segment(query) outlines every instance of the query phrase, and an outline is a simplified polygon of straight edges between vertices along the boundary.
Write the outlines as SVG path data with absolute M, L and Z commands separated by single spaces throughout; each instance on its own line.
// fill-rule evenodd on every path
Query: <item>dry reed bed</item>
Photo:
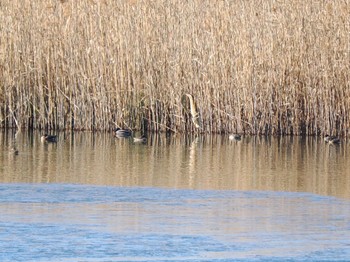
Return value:
M 350 45 L 350 0 L 321 1 L 231 0 L 155 1 L 73 0 L 58 1 L 2 0 L 0 4 L 0 126 L 5 127 L 19 127 L 43 129 L 107 130 L 119 126 L 135 129 L 147 128 L 152 131 L 203 132 L 243 132 L 255 134 L 302 134 L 309 135 L 326 133 L 348 136 L 350 125 Z M 197 131 L 191 120 L 187 93 L 193 94 L 200 114 L 202 129 Z

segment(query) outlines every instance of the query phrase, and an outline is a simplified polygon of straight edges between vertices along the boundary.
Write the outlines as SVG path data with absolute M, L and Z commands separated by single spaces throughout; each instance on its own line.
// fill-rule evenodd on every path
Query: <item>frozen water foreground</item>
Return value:
M 153 188 L 132 188 L 58 184 L 0 184 L 0 261 L 235 261 L 350 261 L 350 201 L 306 193 L 181 190 Z

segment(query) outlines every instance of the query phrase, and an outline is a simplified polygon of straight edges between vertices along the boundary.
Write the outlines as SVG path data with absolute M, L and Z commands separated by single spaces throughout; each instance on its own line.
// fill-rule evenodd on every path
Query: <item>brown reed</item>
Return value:
M 1 0 L 0 8 L 0 126 L 41 129 L 109 130 L 117 126 L 155 131 L 223 133 L 232 131 L 256 134 L 278 134 L 311 135 L 326 133 L 348 136 L 350 126 L 350 25 L 349 20 L 350 0 L 320 1 L 231 0 L 155 1 L 139 0 L 74 0 L 57 1 Z M 201 129 L 197 129 L 191 120 L 190 105 L 186 93 L 193 94 L 201 120 Z

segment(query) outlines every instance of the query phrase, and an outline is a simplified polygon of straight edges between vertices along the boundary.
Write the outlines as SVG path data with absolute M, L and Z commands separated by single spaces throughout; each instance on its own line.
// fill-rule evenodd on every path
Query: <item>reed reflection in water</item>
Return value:
M 346 142 L 339 145 L 326 145 L 321 138 L 283 137 L 256 137 L 244 136 L 241 141 L 230 141 L 227 136 L 173 136 L 159 135 L 149 136 L 146 144 L 135 144 L 132 139 L 117 139 L 110 133 L 60 133 L 58 143 L 42 143 L 38 132 L 30 133 L 22 132 L 15 135 L 10 132 L 0 132 L 0 183 L 69 183 L 118 186 L 138 186 L 195 189 L 260 190 L 308 192 L 345 198 L 350 198 L 350 172 L 347 165 L 349 147 Z M 18 149 L 18 155 L 11 154 L 11 147 L 14 143 Z

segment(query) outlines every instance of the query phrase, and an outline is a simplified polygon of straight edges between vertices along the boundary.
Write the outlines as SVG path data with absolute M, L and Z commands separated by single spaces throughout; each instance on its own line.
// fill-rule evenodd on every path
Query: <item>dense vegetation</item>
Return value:
M 348 136 L 350 125 L 350 0 L 318 1 L 293 0 L 289 1 L 265 0 L 181 0 L 177 1 L 119 0 L 0 0 L 0 126 L 42 129 L 107 130 L 117 126 L 135 129 L 147 128 L 154 131 L 198 132 L 242 132 L 254 134 L 297 134 L 310 135 L 326 133 Z M 193 95 L 199 117 L 200 129 L 192 120 L 188 93 Z

